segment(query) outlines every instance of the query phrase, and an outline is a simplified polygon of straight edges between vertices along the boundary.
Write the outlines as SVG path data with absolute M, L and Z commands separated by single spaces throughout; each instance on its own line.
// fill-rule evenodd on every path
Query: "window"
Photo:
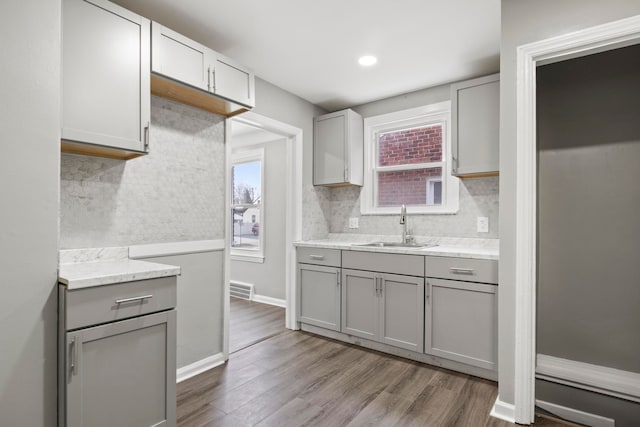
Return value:
M 458 179 L 451 176 L 449 125 L 450 117 L 450 101 L 364 119 L 365 137 L 365 181 L 361 199 L 361 210 L 363 214 L 398 214 L 400 205 L 405 204 L 410 213 L 455 213 L 458 208 Z
M 235 259 L 258 258 L 254 260 L 259 262 L 263 260 L 264 234 L 263 214 L 264 210 L 263 199 L 263 160 L 264 154 L 263 150 L 253 150 L 233 154 L 231 172 L 231 202 L 232 216 L 231 254 Z

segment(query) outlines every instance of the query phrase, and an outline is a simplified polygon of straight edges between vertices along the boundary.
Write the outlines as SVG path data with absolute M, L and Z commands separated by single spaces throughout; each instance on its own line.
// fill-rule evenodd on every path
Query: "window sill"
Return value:
M 254 263 L 264 263 L 264 256 L 259 254 L 251 255 L 253 254 L 243 254 L 233 253 L 233 251 L 230 255 L 230 259 L 233 261 L 251 262 Z

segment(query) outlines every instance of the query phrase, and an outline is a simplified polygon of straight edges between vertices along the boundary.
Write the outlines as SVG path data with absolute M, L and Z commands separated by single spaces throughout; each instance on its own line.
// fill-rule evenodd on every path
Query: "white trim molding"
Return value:
M 490 413 L 490 416 L 512 423 L 515 423 L 515 405 L 507 403 L 500 400 L 500 396 L 498 395 Z
M 516 211 L 515 310 L 515 366 L 514 389 L 515 423 L 528 424 L 534 422 L 535 384 L 535 363 L 536 255 L 536 203 L 536 173 L 537 169 L 536 152 L 536 70 L 537 66 L 613 49 L 640 42 L 640 15 L 520 46 L 517 48 L 516 71 L 516 105 L 517 117 L 516 148 Z
M 286 138 L 286 190 L 285 220 L 287 225 L 284 238 L 286 254 L 285 263 L 285 283 L 286 297 L 285 324 L 287 328 L 296 330 L 301 328 L 296 320 L 297 300 L 295 250 L 292 242 L 302 240 L 302 222 L 303 174 L 302 170 L 303 160 L 303 130 L 285 123 L 251 112 L 229 118 L 225 123 L 225 141 L 231 141 L 231 129 L 235 121 L 250 126 L 261 128 Z M 224 315 L 223 353 L 228 357 L 229 351 L 229 288 L 230 250 L 225 250 L 225 274 Z M 226 237 L 230 240 L 231 231 L 228 225 L 231 221 L 228 188 L 230 184 L 230 167 L 227 167 L 225 187 L 227 192 L 225 196 L 226 204 L 225 211 Z M 226 164 L 230 166 L 231 158 L 231 144 L 226 143 Z
M 536 400 L 536 406 L 550 413 L 563 419 L 584 425 L 594 427 L 615 427 L 615 420 L 594 414 L 585 412 L 540 400 Z
M 254 294 L 252 298 L 254 302 L 262 303 L 279 307 L 286 308 L 286 300 L 267 296 L 264 295 Z
M 129 246 L 129 258 L 136 259 L 168 256 L 217 251 L 221 251 L 225 249 L 225 239 L 220 239 L 216 240 L 210 240 L 190 241 L 150 244 Z
M 176 370 L 176 382 L 179 383 L 190 378 L 208 370 L 221 365 L 225 363 L 225 358 L 223 353 L 218 353 L 190 364 Z
M 536 378 L 567 385 L 640 403 L 640 373 L 631 372 L 598 365 L 565 359 L 538 353 L 537 357 Z

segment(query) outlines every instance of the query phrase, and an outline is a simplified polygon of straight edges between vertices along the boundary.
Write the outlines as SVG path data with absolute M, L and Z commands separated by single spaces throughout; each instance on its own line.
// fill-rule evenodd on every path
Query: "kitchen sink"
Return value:
M 360 244 L 355 244 L 351 246 L 374 247 L 409 248 L 423 248 L 436 246 L 438 245 L 432 244 L 409 243 L 393 242 L 372 242 L 368 243 Z

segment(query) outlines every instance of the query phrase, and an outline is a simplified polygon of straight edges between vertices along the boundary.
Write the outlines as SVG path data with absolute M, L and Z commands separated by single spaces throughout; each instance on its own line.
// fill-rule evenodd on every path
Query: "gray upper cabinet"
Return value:
M 361 116 L 350 109 L 346 109 L 314 118 L 313 163 L 313 184 L 321 186 L 341 186 L 350 185 L 363 186 L 363 121 Z
M 152 70 L 151 89 L 152 93 L 222 115 L 230 116 L 247 111 L 255 106 L 255 75 L 245 67 L 205 46 L 186 37 L 156 22 L 152 22 Z
M 153 72 L 205 91 L 210 91 L 210 70 L 213 54 L 210 49 L 172 30 L 153 21 L 152 26 L 152 68 Z
M 246 106 L 251 107 L 255 107 L 254 84 L 254 76 L 250 71 L 236 62 L 217 53 L 212 72 L 212 78 L 214 93 L 219 96 Z
M 64 0 L 62 12 L 62 147 L 65 152 L 97 155 L 119 158 L 131 158 L 146 152 L 147 148 L 150 117 L 150 21 L 106 0 Z
M 452 115 L 452 140 L 453 174 L 460 177 L 489 176 L 498 174 L 499 166 L 499 74 L 495 74 L 451 85 Z

